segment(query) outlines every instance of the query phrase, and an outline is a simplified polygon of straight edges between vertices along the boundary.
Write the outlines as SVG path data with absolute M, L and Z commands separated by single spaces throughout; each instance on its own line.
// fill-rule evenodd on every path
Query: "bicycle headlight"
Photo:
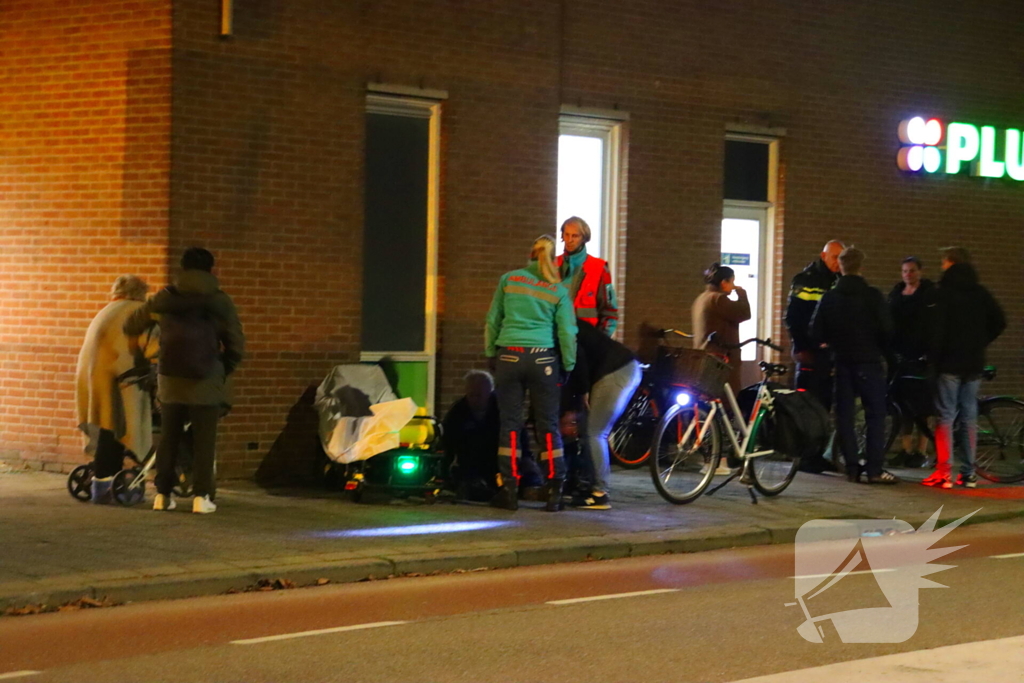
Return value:
M 692 400 L 691 395 L 685 392 L 680 392 L 675 395 L 675 400 L 678 405 L 682 407 L 685 407 L 691 404 Z

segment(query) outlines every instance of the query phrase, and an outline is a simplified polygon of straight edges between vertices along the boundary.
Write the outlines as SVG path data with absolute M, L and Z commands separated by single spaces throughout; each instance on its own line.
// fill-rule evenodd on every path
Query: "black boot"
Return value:
M 564 479 L 550 479 L 545 487 L 546 501 L 545 511 L 554 512 L 560 511 L 565 507 L 562 499 Z
M 491 506 L 508 510 L 514 511 L 518 509 L 518 487 L 514 480 L 503 481 L 499 474 L 498 483 L 498 490 L 494 497 L 489 501 Z

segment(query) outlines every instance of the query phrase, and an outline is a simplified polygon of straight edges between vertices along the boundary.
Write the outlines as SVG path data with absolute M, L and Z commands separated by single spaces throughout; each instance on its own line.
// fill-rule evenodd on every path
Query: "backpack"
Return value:
M 166 289 L 178 300 L 172 311 L 162 312 L 160 316 L 160 337 L 159 374 L 166 376 L 193 379 L 205 379 L 215 372 L 220 356 L 219 329 L 215 315 L 203 306 L 200 300 L 189 306 L 188 296 L 179 294 L 172 286 Z
M 794 458 L 800 458 L 802 471 L 823 471 L 815 466 L 824 463 L 823 455 L 831 435 L 831 426 L 829 414 L 818 400 L 809 392 L 798 390 L 780 389 L 773 392 L 773 404 L 775 408 L 775 448 Z

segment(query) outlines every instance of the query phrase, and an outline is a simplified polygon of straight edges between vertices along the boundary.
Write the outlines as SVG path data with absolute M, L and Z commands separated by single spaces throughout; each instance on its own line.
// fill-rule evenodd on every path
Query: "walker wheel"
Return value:
M 123 470 L 117 473 L 114 478 L 112 484 L 111 489 L 113 497 L 117 502 L 123 506 L 129 506 L 134 505 L 144 500 L 145 494 L 145 479 L 139 479 L 139 470 L 133 468 L 128 470 Z
M 68 477 L 67 486 L 69 493 L 76 499 L 82 502 L 87 502 L 91 500 L 92 494 L 91 488 L 94 472 L 91 464 L 85 464 L 77 467 L 72 470 Z

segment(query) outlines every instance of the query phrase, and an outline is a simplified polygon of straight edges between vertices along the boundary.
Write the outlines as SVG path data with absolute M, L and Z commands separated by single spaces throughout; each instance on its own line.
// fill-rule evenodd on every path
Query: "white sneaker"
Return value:
M 172 495 L 157 494 L 154 499 L 153 510 L 158 511 L 168 511 L 176 509 L 176 503 Z
M 208 498 L 210 496 L 201 496 L 203 497 L 196 496 L 193 500 L 193 505 L 192 512 L 199 514 L 207 514 L 215 512 L 217 508 L 216 504 Z

